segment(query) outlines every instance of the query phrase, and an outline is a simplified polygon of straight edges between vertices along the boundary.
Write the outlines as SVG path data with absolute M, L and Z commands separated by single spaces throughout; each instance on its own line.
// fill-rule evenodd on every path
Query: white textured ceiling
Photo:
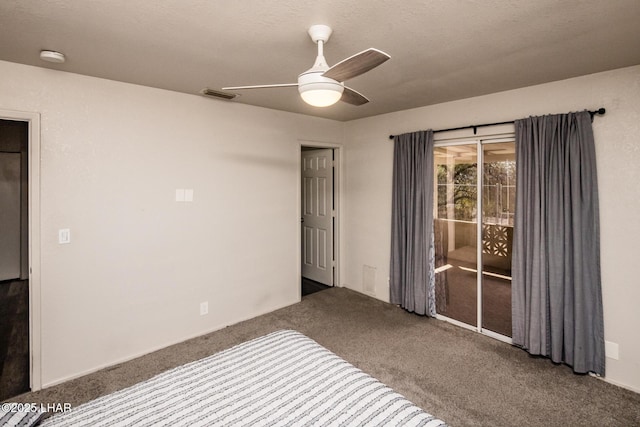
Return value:
M 348 120 L 573 77 L 633 65 L 640 64 L 640 0 L 364 0 L 360 1 L 256 0 L 0 0 L 0 59 L 193 94 L 206 87 L 217 89 L 226 86 L 296 82 L 298 74 L 312 66 L 317 49 L 305 31 L 313 24 L 328 24 L 335 30 L 324 51 L 329 65 L 371 46 L 389 53 L 393 59 L 346 84 L 370 97 L 371 103 L 358 107 L 341 103 L 327 108 L 311 108 L 300 99 L 295 88 L 244 91 L 236 100 L 210 102 L 238 102 L 341 120 Z M 38 56 L 41 49 L 57 50 L 67 55 L 67 63 L 57 65 L 42 62 Z

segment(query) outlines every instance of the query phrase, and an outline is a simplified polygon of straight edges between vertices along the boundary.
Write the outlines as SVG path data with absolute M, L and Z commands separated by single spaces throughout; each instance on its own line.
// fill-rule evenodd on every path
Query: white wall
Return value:
M 538 86 L 342 123 L 0 61 L 0 109 L 41 113 L 42 382 L 45 386 L 298 301 L 298 140 L 341 142 L 346 129 L 344 190 L 342 283 L 362 292 L 362 266 L 375 267 L 375 297 L 388 301 L 388 288 L 392 147 L 387 135 L 418 130 L 508 120 L 533 115 L 607 107 L 607 114 L 594 120 L 600 186 L 602 270 L 606 340 L 619 344 L 619 360 L 607 359 L 607 380 L 640 391 L 640 311 L 634 306 L 640 295 L 636 270 L 640 224 L 636 218 L 640 208 L 640 67 L 632 67 Z M 194 203 L 175 203 L 175 188 L 194 188 Z M 57 245 L 57 229 L 71 228 L 72 244 Z M 199 302 L 208 300 L 210 315 L 198 316 Z
M 215 100 L 0 61 L 0 109 L 41 113 L 41 274 L 42 382 L 45 386 L 299 301 L 298 217 L 299 139 L 341 143 L 344 123 Z M 175 189 L 192 188 L 195 192 L 194 203 L 176 203 Z M 72 244 L 58 245 L 57 234 L 59 228 L 71 228 Z M 199 302 L 209 301 L 209 316 L 199 316 Z
M 607 380 L 640 391 L 640 327 L 638 257 L 640 241 L 640 184 L 640 66 L 627 68 L 546 84 L 347 122 L 345 136 L 345 190 L 348 203 L 344 220 L 346 249 L 344 281 L 351 288 L 362 291 L 362 272 L 364 264 L 376 268 L 375 297 L 388 302 L 389 294 L 387 280 L 389 272 L 391 189 L 393 146 L 387 135 L 426 129 L 440 129 L 474 124 L 506 121 L 529 116 L 606 107 L 606 116 L 595 117 L 594 126 L 599 178 L 601 229 L 601 258 L 605 332 L 605 340 L 619 344 L 619 360 L 607 358 Z

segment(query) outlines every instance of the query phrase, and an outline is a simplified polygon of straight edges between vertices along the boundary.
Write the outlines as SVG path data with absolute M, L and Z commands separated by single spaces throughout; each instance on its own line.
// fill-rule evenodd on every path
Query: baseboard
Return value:
M 609 378 L 599 376 L 594 374 L 589 374 L 592 376 L 598 379 L 611 384 L 628 390 L 636 393 L 640 394 L 640 388 L 621 383 L 617 381 L 608 379 Z

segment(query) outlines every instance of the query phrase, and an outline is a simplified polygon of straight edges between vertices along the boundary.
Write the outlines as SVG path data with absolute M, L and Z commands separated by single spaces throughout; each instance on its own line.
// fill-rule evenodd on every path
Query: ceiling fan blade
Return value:
M 372 69 L 390 59 L 389 55 L 381 51 L 374 48 L 371 48 L 356 54 L 336 64 L 323 73 L 323 77 L 330 78 L 337 81 L 342 82 L 362 74 Z
M 345 86 L 340 101 L 345 102 L 351 104 L 355 106 L 359 106 L 369 102 L 369 100 L 363 95 L 353 89 Z
M 286 84 L 281 84 L 261 85 L 245 86 L 229 87 L 225 87 L 221 89 L 223 90 L 235 90 L 254 89 L 269 88 L 290 87 L 297 87 L 299 83 L 290 83 Z

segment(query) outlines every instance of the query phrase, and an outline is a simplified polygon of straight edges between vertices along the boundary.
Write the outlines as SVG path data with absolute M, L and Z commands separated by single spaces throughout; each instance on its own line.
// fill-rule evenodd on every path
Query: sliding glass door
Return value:
M 515 202 L 515 142 L 511 142 L 488 143 L 482 144 L 482 162 L 483 166 L 482 181 L 482 288 L 482 328 L 511 338 L 511 267 Z
M 434 152 L 436 188 L 434 192 L 436 199 L 434 217 L 436 312 L 449 318 L 454 319 L 469 325 L 477 326 L 477 222 L 477 143 L 436 147 Z
M 513 140 L 495 139 L 459 143 L 438 143 L 435 149 L 434 234 L 436 278 L 436 309 L 439 316 L 505 340 L 511 336 L 511 255 L 515 201 L 515 145 Z M 483 167 L 478 171 L 479 163 Z

